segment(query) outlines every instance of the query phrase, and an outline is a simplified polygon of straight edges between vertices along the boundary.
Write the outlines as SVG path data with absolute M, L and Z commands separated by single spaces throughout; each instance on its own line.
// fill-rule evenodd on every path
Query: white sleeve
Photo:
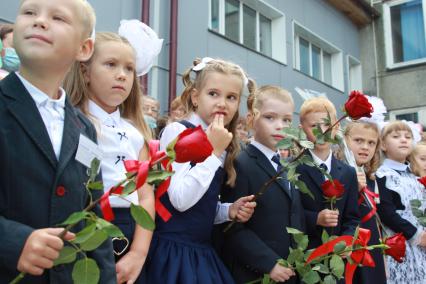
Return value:
M 202 162 L 196 164 L 192 169 L 190 163 L 173 163 L 172 166 L 175 173 L 172 177 L 168 192 L 171 204 L 179 211 L 183 212 L 195 205 L 202 197 L 209 187 L 214 177 L 217 170 L 221 165 L 220 159 L 213 154 Z M 160 141 L 160 149 L 164 151 L 167 146 L 178 134 L 187 128 L 179 123 L 176 122 L 169 125 L 165 128 Z
M 220 224 L 231 220 L 229 217 L 229 207 L 233 204 L 231 203 L 224 203 L 218 202 L 216 209 L 216 215 L 215 217 L 214 224 Z

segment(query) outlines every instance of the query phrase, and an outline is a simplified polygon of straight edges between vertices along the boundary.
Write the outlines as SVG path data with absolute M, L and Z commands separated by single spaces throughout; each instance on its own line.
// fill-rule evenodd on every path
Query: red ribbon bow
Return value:
M 149 143 L 149 151 L 150 159 L 149 161 L 127 160 L 124 161 L 124 166 L 128 174 L 129 173 L 136 173 L 135 184 L 136 182 L 136 190 L 140 188 L 146 181 L 150 168 L 160 160 L 164 168 L 168 166 L 169 159 L 164 157 L 167 155 L 164 151 L 158 151 L 159 145 L 159 140 L 151 140 Z M 158 214 L 164 221 L 169 221 L 171 214 L 167 209 L 159 200 L 162 195 L 167 191 L 170 183 L 170 177 L 169 177 L 159 185 L 155 193 L 155 208 Z M 124 189 L 122 185 L 117 187 L 113 187 L 104 193 L 100 201 L 100 206 L 105 219 L 106 221 L 111 221 L 115 218 L 109 200 L 109 196 L 112 194 L 120 195 Z M 170 171 L 172 170 L 171 165 L 166 169 Z
M 360 190 L 360 194 L 358 200 L 358 205 L 360 205 L 367 197 L 368 201 L 367 203 L 371 204 L 371 211 L 367 214 L 361 219 L 361 223 L 365 223 L 375 215 L 377 210 L 377 206 L 375 201 L 376 200 L 374 199 L 379 197 L 379 195 L 369 190 L 368 187 L 364 187 Z
M 359 230 L 359 234 L 357 239 L 354 243 L 354 245 L 358 245 L 362 247 L 362 248 L 356 250 L 351 253 L 350 257 L 353 261 L 353 263 L 347 262 L 345 270 L 345 278 L 346 284 L 352 284 L 352 280 L 353 276 L 358 264 L 361 264 L 362 266 L 375 267 L 375 263 L 372 256 L 369 251 L 364 247 L 367 247 L 371 236 L 371 231 L 367 229 L 361 228 Z

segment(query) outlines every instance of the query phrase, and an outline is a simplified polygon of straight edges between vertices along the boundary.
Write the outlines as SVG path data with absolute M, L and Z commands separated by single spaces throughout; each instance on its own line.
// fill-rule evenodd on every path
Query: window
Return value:
M 261 0 L 247 0 L 243 1 L 237 0 L 209 0 L 210 11 L 209 16 L 209 28 L 214 31 L 224 35 L 224 36 L 249 48 L 286 64 L 286 47 L 285 24 L 285 17 L 283 13 Z
M 362 90 L 362 74 L 361 65 L 359 61 L 355 58 L 351 56 L 348 56 L 348 61 L 347 59 L 348 65 L 348 77 L 349 91 L 356 90 Z
M 342 51 L 337 48 L 323 39 L 319 37 L 304 27 L 293 21 L 294 41 L 294 68 L 307 75 L 334 87 L 344 92 L 343 67 Z
M 384 5 L 385 37 L 386 35 L 386 52 L 387 64 L 389 68 L 409 65 L 424 62 L 426 62 L 426 46 L 425 21 L 424 17 L 426 9 L 426 0 L 394 0 Z
M 412 113 L 400 114 L 395 116 L 397 120 L 402 120 L 411 121 L 415 123 L 418 123 L 418 113 L 416 112 L 417 113 Z

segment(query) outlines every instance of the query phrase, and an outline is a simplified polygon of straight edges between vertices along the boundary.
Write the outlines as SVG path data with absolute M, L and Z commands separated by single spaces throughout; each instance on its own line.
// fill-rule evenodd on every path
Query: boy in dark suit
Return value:
M 237 283 L 245 283 L 259 278 L 268 273 L 275 282 L 297 283 L 294 271 L 278 264 L 276 260 L 288 257 L 289 249 L 292 245 L 292 236 L 286 232 L 286 226 L 304 230 L 303 212 L 298 191 L 293 188 L 286 179 L 286 174 L 282 173 L 281 179 L 276 180 L 257 200 L 257 206 L 251 219 L 246 223 L 237 223 L 225 237 L 225 243 L 223 252 L 225 261 L 228 265 L 234 278 Z M 293 99 L 287 91 L 275 86 L 263 86 L 248 101 L 248 123 L 254 131 L 254 140 L 239 155 L 236 160 L 237 180 L 234 188 L 225 188 L 222 192 L 223 198 L 232 201 L 236 200 L 240 197 L 258 193 L 264 183 L 271 179 L 281 167 L 280 160 L 276 146 L 277 142 L 283 138 L 281 130 L 291 124 L 294 108 Z
M 66 219 L 71 213 L 83 210 L 90 199 L 83 184 L 88 179 L 86 166 L 76 160 L 77 148 L 83 145 L 87 148 L 96 147 L 96 134 L 93 125 L 79 112 L 71 106 L 61 86 L 64 77 L 75 60 L 83 61 L 89 58 L 93 50 L 93 40 L 89 38 L 95 22 L 94 11 L 85 0 L 25 0 L 21 2 L 15 26 L 14 45 L 21 60 L 20 73 L 12 73 L 0 82 L 0 244 L 0 283 L 9 283 L 20 271 L 28 274 L 20 283 L 71 283 L 72 265 L 60 265 L 50 269 L 64 244 L 58 236 L 64 229 L 55 227 Z M 87 255 L 96 261 L 101 270 L 100 283 L 116 283 L 115 269 L 111 244 L 109 239 L 97 249 Z M 69 240 L 74 237 L 74 233 L 67 233 L 64 239 Z M 100 192 L 93 192 L 93 198 L 100 198 Z M 78 231 L 82 229 L 81 223 L 72 230 Z M 87 159 L 91 155 L 85 155 L 80 161 Z
M 301 105 L 300 118 L 301 127 L 306 134 L 308 139 L 315 144 L 314 149 L 306 152 L 313 158 L 315 163 L 329 173 L 333 179 L 337 180 L 343 184 L 345 190 L 343 195 L 335 204 L 335 210 L 328 209 L 328 203 L 324 198 L 321 186 L 326 179 L 319 169 L 305 165 L 300 165 L 296 172 L 300 174 L 299 179 L 305 183 L 314 196 L 314 200 L 307 195 L 302 194 L 302 202 L 304 209 L 309 240 L 309 248 L 315 248 L 322 244 L 321 237 L 324 227 L 329 234 L 338 235 L 353 235 L 360 221 L 357 202 L 358 194 L 356 173 L 354 169 L 338 160 L 333 156 L 330 143 L 319 144 L 315 143 L 316 139 L 313 133 L 313 129 L 320 125 L 323 132 L 330 126 L 325 120 L 330 115 L 331 121 L 331 125 L 336 122 L 336 110 L 333 104 L 326 98 L 321 97 L 309 99 Z M 334 137 L 337 127 L 332 130 L 332 137 Z

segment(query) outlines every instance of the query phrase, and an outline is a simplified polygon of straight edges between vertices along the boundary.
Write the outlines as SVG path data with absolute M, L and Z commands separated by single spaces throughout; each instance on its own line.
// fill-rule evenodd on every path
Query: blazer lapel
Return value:
M 1 87 L 5 95 L 10 98 L 10 102 L 7 107 L 11 113 L 19 123 L 24 130 L 34 142 L 36 145 L 46 157 L 54 168 L 56 167 L 57 161 L 52 144 L 51 142 L 45 125 L 34 101 L 20 80 L 15 73 L 12 73 L 4 79 L 3 79 Z
M 342 171 L 342 167 L 334 156 L 332 158 L 331 165 L 331 169 L 330 174 L 334 180 L 335 179 L 336 179 L 343 183 L 343 181 L 341 179 Z
M 317 186 L 318 184 L 318 188 L 321 189 L 321 186 L 325 180 L 325 179 L 322 173 L 317 169 L 316 168 L 304 165 L 304 168 L 305 166 L 307 172 L 312 179 Z M 306 151 L 305 154 L 310 156 L 312 159 L 312 156 L 309 151 Z
M 80 123 L 75 110 L 69 102 L 67 97 L 65 105 L 65 114 L 63 136 L 61 150 L 59 158 L 59 162 L 57 172 L 57 177 L 59 177 L 69 161 L 74 155 L 78 146 L 79 142 L 80 132 L 81 134 L 85 127 L 82 123 Z
M 250 145 L 247 146 L 246 150 L 250 156 L 254 157 L 256 160 L 256 162 L 259 166 L 261 168 L 265 171 L 268 176 L 272 178 L 277 173 L 272 165 L 268 160 L 263 153 L 254 146 L 250 144 Z M 276 182 L 289 198 L 291 199 L 291 194 L 289 190 L 288 183 L 284 173 L 281 178 L 277 179 Z

